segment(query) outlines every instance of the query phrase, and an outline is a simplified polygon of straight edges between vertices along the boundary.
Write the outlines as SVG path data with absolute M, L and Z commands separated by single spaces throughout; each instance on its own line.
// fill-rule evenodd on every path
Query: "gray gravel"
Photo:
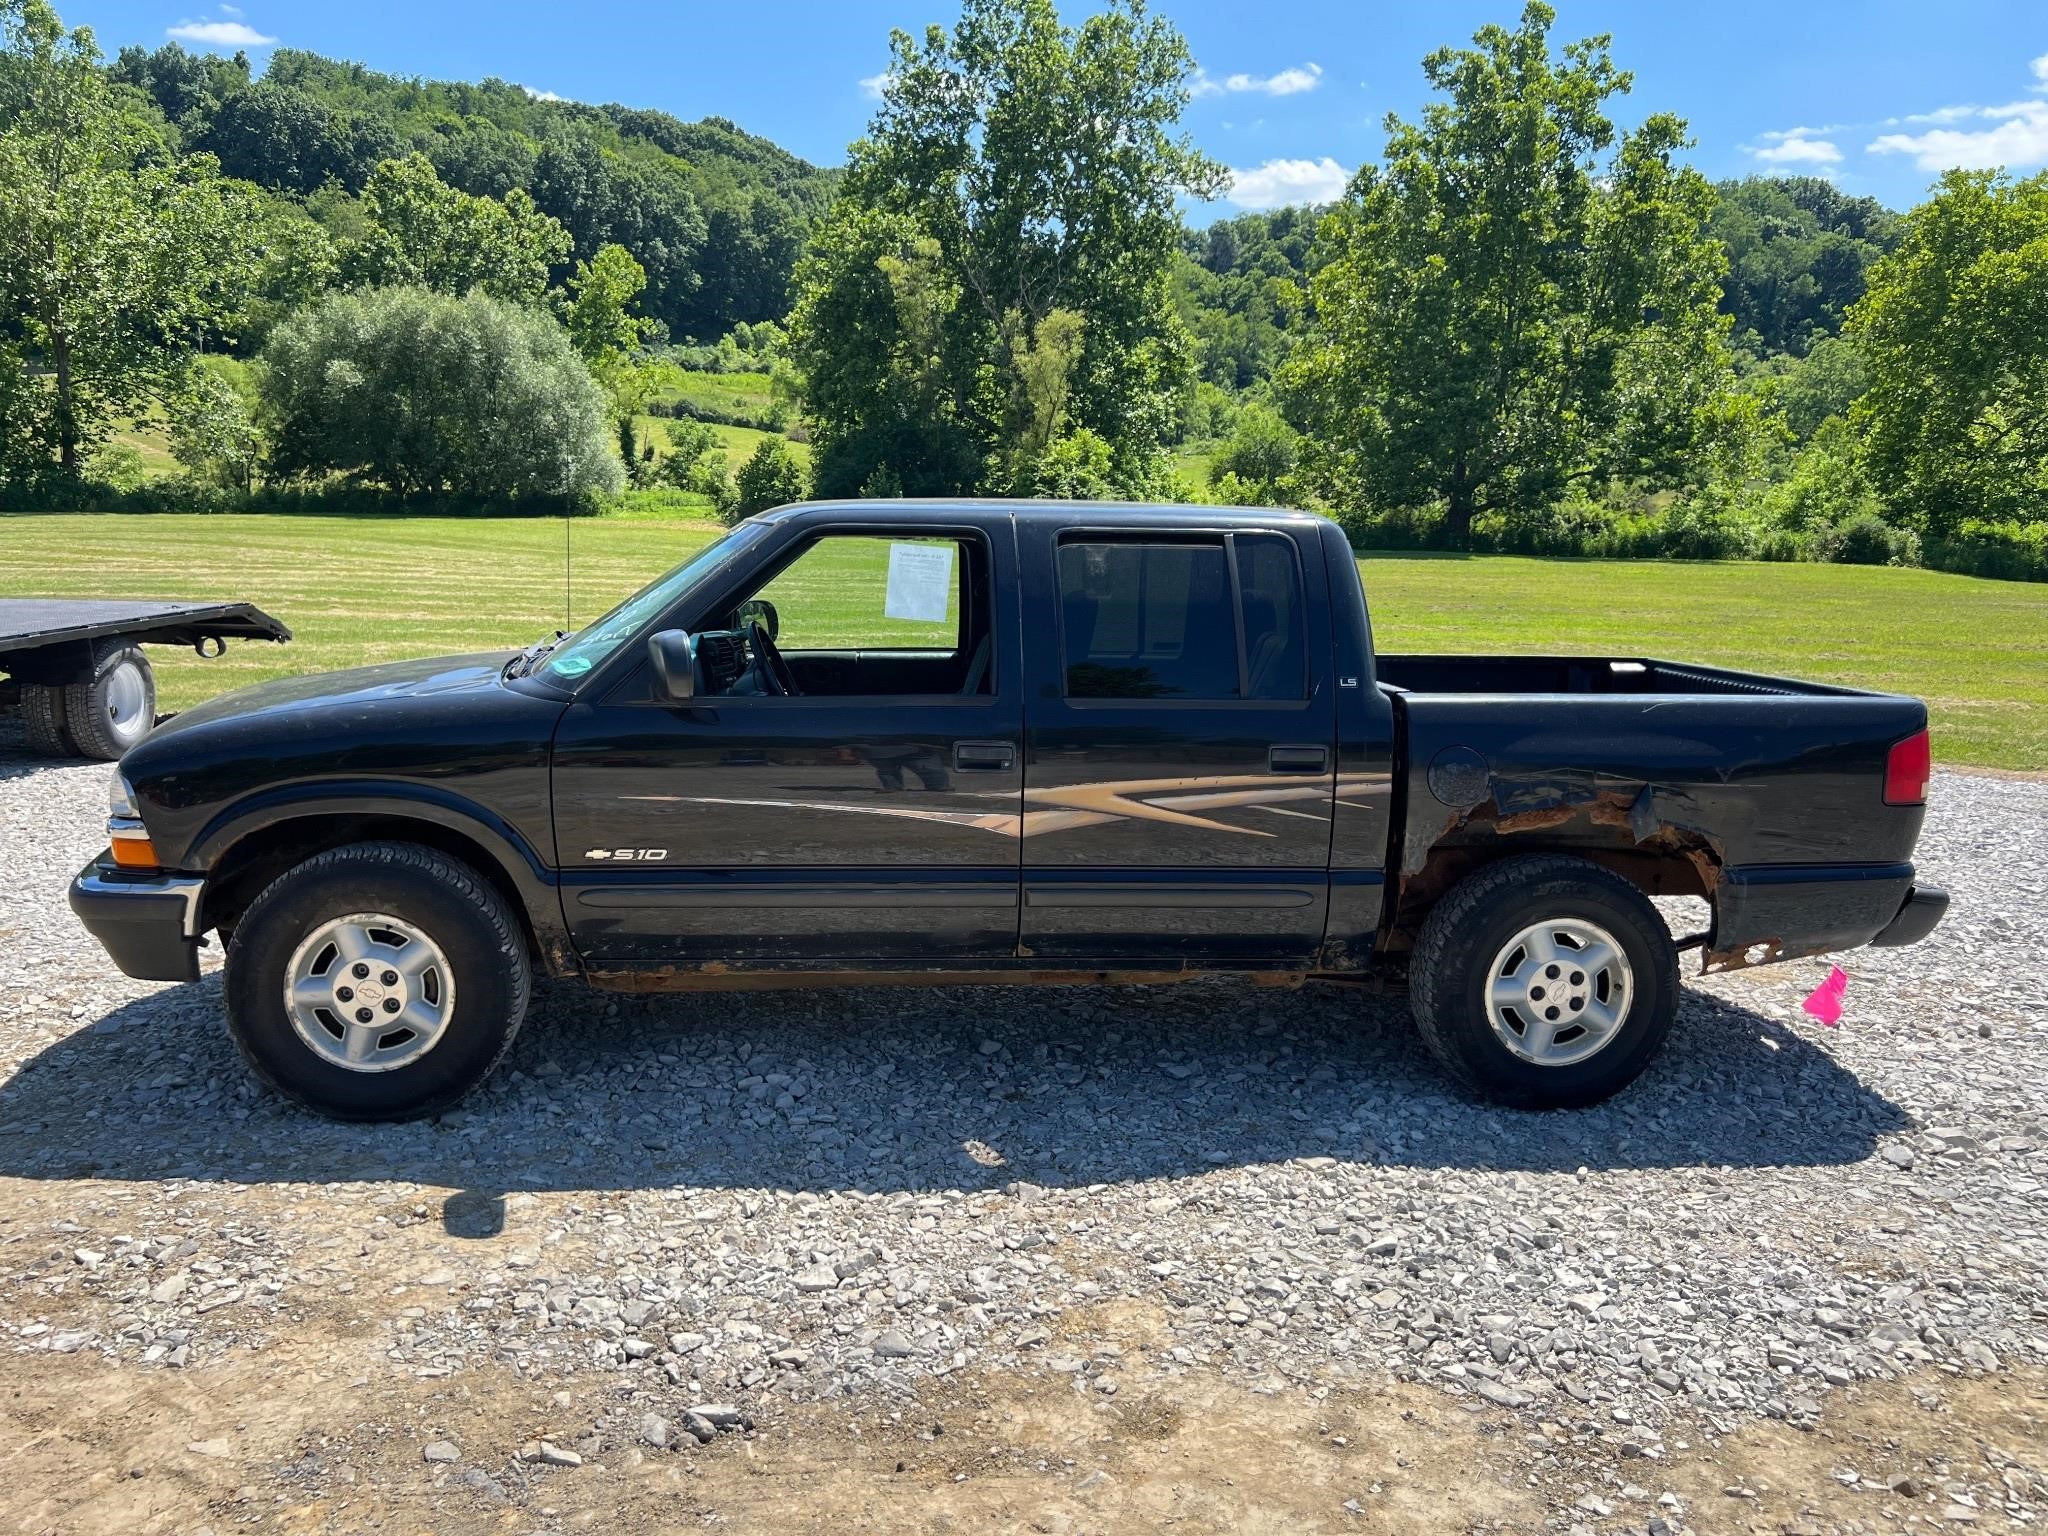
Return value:
M 173 1369 L 282 1335 L 323 1298 L 349 1297 L 375 1310 L 390 1370 L 434 1378 L 494 1359 L 542 1381 L 602 1371 L 640 1389 L 616 1434 L 651 1446 L 705 1439 L 775 1415 L 777 1400 L 901 1392 L 960 1368 L 1058 1372 L 1103 1395 L 1134 1375 L 1216 1369 L 1257 1385 L 1409 1377 L 1529 1418 L 1593 1423 L 1656 1456 L 1663 1435 L 1766 1415 L 1810 1422 L 1834 1387 L 1924 1366 L 1974 1372 L 2048 1353 L 2048 785 L 1940 774 L 1921 864 L 1956 900 L 1932 942 L 1853 955 L 1843 1027 L 1818 1029 L 1797 1008 L 1827 961 L 1691 982 L 1670 1050 L 1637 1087 L 1594 1111 L 1536 1117 L 1480 1107 L 1448 1092 L 1419 1051 L 1403 1003 L 1318 986 L 1293 995 L 1218 983 L 1159 989 L 781 993 L 614 1002 L 572 986 L 550 986 L 505 1070 L 459 1113 L 405 1128 L 340 1128 L 284 1107 L 256 1087 L 223 1034 L 217 972 L 181 988 L 131 983 L 116 974 L 63 906 L 65 880 L 100 844 L 107 768 L 44 765 L 0 743 L 0 1349 L 82 1351 Z M 1091 1334 L 1092 1304 L 1132 1301 L 1161 1309 L 1157 1344 L 1135 1359 Z M 529 1458 L 571 1465 L 587 1427 L 565 1425 Z

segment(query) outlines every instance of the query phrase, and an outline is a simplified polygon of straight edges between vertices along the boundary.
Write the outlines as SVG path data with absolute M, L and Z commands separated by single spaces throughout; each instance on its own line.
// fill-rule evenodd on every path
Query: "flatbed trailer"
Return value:
M 74 755 L 113 761 L 145 737 L 157 721 L 154 673 L 141 646 L 154 644 L 189 645 L 202 656 L 219 655 L 231 637 L 288 642 L 291 630 L 274 618 L 248 603 L 187 603 L 149 600 L 30 598 L 0 600 L 0 710 L 11 704 L 20 708 L 30 748 L 53 755 Z

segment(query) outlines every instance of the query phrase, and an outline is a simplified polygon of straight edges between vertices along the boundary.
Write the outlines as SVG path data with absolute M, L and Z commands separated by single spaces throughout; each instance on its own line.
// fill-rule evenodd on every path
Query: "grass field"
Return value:
M 2013 769 L 2048 769 L 2048 585 L 1992 582 L 1923 571 L 1834 566 L 1374 556 L 1362 560 L 1379 646 L 1386 651 L 1573 652 L 1696 660 L 1915 693 L 1931 704 L 1938 760 Z M 299 638 L 287 648 L 238 644 L 216 662 L 158 652 L 164 707 L 175 708 L 264 677 L 394 658 L 518 645 L 563 624 L 563 523 L 544 520 L 107 515 L 0 516 L 0 594 L 240 599 L 258 602 L 291 625 Z M 581 623 L 716 535 L 710 523 L 603 517 L 573 523 L 574 618 Z
M 661 392 L 666 399 L 685 399 L 698 407 L 759 417 L 771 410 L 774 398 L 768 373 L 762 372 L 736 372 L 723 374 L 695 371 L 684 373 L 678 386 Z
M 710 422 L 710 429 L 723 445 L 730 471 L 736 473 L 764 441 L 781 435 L 752 428 Z M 670 418 L 642 415 L 635 418 L 636 432 L 644 442 L 651 438 L 659 442 L 664 453 L 672 444 Z M 793 460 L 806 470 L 811 463 L 811 446 L 807 443 L 784 438 Z

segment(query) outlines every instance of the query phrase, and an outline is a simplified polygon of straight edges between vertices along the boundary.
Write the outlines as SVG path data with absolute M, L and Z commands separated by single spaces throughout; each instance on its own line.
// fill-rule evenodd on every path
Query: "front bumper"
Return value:
M 125 975 L 141 980 L 186 982 L 198 979 L 199 913 L 204 881 L 197 877 L 121 870 L 104 854 L 75 876 L 69 890 L 69 903 L 75 914 Z

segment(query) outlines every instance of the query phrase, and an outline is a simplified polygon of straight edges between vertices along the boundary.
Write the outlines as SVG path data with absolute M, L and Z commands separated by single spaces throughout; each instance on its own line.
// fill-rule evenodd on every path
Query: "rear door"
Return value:
M 1334 715 L 1327 605 L 1308 598 L 1327 590 L 1320 541 L 1281 528 L 1204 522 L 1193 514 L 1185 525 L 1091 530 L 1032 520 L 1019 524 L 1029 612 L 1046 616 L 1027 631 L 1021 948 L 1026 955 L 1073 959 L 1303 961 L 1315 954 L 1325 929 L 1333 790 Z

